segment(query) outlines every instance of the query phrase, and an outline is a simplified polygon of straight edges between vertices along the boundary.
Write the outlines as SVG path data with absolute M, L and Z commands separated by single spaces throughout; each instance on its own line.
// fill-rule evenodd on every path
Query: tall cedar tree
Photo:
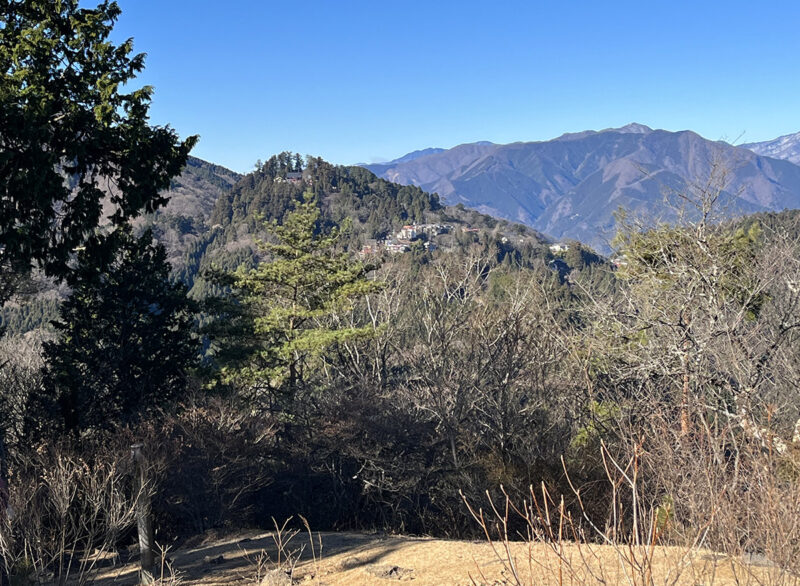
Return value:
M 330 318 L 338 312 L 347 311 L 353 301 L 379 289 L 382 284 L 367 278 L 370 266 L 351 260 L 348 254 L 337 250 L 341 232 L 335 228 L 325 235 L 319 231 L 320 211 L 315 197 L 308 192 L 286 217 L 282 225 L 267 222 L 266 227 L 274 234 L 275 242 L 259 242 L 259 248 L 266 258 L 253 269 L 239 268 L 235 273 L 223 275 L 224 282 L 233 289 L 235 303 L 229 314 L 218 320 L 212 332 L 221 347 L 217 357 L 222 364 L 223 381 L 244 389 L 258 403 L 268 403 L 276 399 L 291 399 L 304 384 L 309 363 L 332 345 L 372 333 L 372 328 L 340 327 Z
M 59 333 L 58 341 L 45 344 L 49 383 L 56 393 L 54 406 L 66 431 L 77 435 L 88 430 L 109 427 L 134 421 L 152 410 L 169 405 L 181 397 L 187 386 L 187 371 L 197 356 L 198 344 L 192 333 L 195 312 L 184 285 L 169 282 L 170 269 L 163 246 L 154 242 L 149 231 L 138 239 L 127 229 L 119 232 L 115 258 L 105 271 L 99 273 L 84 252 L 79 255 L 77 270 L 79 274 L 78 284 L 62 307 L 59 321 L 54 323 Z
M 72 251 L 80 245 L 108 259 L 106 241 L 92 236 L 101 218 L 104 193 L 100 183 L 111 186 L 107 203 L 114 207 L 110 219 L 113 225 L 123 225 L 143 209 L 152 210 L 166 202 L 160 193 L 185 164 L 196 137 L 180 142 L 173 129 L 149 125 L 148 110 L 152 89 L 148 86 L 124 93 L 144 64 L 144 54 L 132 55 L 132 40 L 116 45 L 108 39 L 120 11 L 116 3 L 105 0 L 93 9 L 79 7 L 79 0 L 0 0 L 0 214 L 0 307 L 10 298 L 19 283 L 36 264 L 49 275 L 62 278 L 69 274 Z M 6 465 L 0 416 L 0 510 L 5 509 Z M 5 565 L 0 559 L 0 584 L 7 584 Z
M 147 117 L 152 88 L 131 89 L 131 82 L 144 67 L 144 54 L 134 55 L 132 39 L 116 45 L 109 38 L 120 10 L 116 3 L 106 0 L 93 9 L 79 8 L 80 0 L 0 0 L 0 195 L 0 305 L 12 294 L 15 282 L 37 264 L 49 275 L 61 278 L 70 273 L 70 260 L 75 247 L 86 245 L 88 250 L 107 251 L 103 241 L 92 236 L 101 219 L 104 197 L 110 210 L 109 221 L 119 227 L 144 210 L 151 211 L 167 202 L 162 194 L 185 164 L 196 137 L 181 142 L 172 128 L 151 126 Z

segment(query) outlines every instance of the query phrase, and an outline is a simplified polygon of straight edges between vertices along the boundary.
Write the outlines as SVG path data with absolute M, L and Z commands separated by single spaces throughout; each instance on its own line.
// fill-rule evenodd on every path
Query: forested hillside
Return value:
M 143 441 L 152 467 L 154 524 L 173 539 L 217 528 L 267 525 L 269 519 L 301 514 L 316 529 L 366 528 L 449 536 L 473 536 L 505 518 L 474 520 L 465 505 L 491 507 L 490 499 L 526 500 L 531 485 L 564 497 L 556 512 L 563 524 L 579 516 L 596 529 L 628 502 L 616 489 L 623 481 L 638 501 L 637 515 L 674 520 L 636 530 L 637 539 L 693 546 L 694 524 L 701 519 L 711 548 L 741 553 L 737 528 L 746 526 L 750 543 L 790 568 L 797 558 L 795 546 L 775 537 L 776 522 L 788 531 L 796 482 L 782 472 L 798 467 L 792 432 L 800 414 L 796 404 L 800 314 L 797 211 L 763 214 L 730 221 L 719 207 L 718 190 L 685 193 L 705 215 L 678 226 L 621 216 L 613 264 L 578 242 L 547 243 L 535 233 L 458 206 L 443 208 L 434 195 L 379 179 L 366 170 L 281 152 L 239 179 L 200 215 L 194 231 L 176 228 L 186 249 L 171 277 L 166 250 L 152 235 L 174 228 L 167 213 L 112 232 L 113 256 L 101 265 L 87 250 L 79 250 L 62 305 L 42 304 L 57 324 L 48 336 L 14 334 L 32 325 L 28 305 L 17 305 L 2 345 L 4 432 L 15 476 L 32 483 L 41 469 L 54 468 L 81 480 L 71 508 L 119 496 L 127 474 L 114 463 L 133 441 Z M 59 548 L 43 529 L 57 524 L 57 485 L 43 490 L 44 510 L 39 526 L 25 524 L 39 509 L 16 484 L 14 531 L 29 531 L 41 548 Z M 99 514 L 90 525 L 94 540 L 110 551 L 126 540 Z M 770 499 L 741 505 L 753 481 L 769 486 Z M 512 527 L 550 522 L 543 512 L 537 517 L 508 518 Z M 579 542 L 603 539 L 598 529 L 573 535 Z M 614 531 L 629 532 L 629 513 L 620 512 Z M 408 250 L 387 245 L 400 232 L 408 239 Z M 68 525 L 75 539 L 87 539 L 81 525 Z M 96 464 L 84 466 L 78 456 L 89 452 Z M 644 477 L 630 480 L 625 461 Z M 60 446 L 34 452 L 28 446 Z
M 182 282 L 169 283 L 163 251 L 148 239 L 122 235 L 115 261 L 96 280 L 90 256 L 78 258 L 85 276 L 60 311 L 56 336 L 39 354 L 35 341 L 6 338 L 25 352 L 15 357 L 6 345 L 7 437 L 13 454 L 69 436 L 72 450 L 89 450 L 110 462 L 135 438 L 145 441 L 156 485 L 152 511 L 161 533 L 178 537 L 217 528 L 268 524 L 269 519 L 301 514 L 316 529 L 368 528 L 448 536 L 474 536 L 481 532 L 465 505 L 490 507 L 489 498 L 526 499 L 531 485 L 565 498 L 550 514 L 600 527 L 628 501 L 616 488 L 626 481 L 646 519 L 668 515 L 672 522 L 635 533 L 662 544 L 693 544 L 695 520 L 701 518 L 709 547 L 741 553 L 737 527 L 747 527 L 749 542 L 790 568 L 797 558 L 795 546 L 776 538 L 775 522 L 788 531 L 796 516 L 787 510 L 797 483 L 782 474 L 798 465 L 792 431 L 800 413 L 795 402 L 800 301 L 795 286 L 798 273 L 797 213 L 768 215 L 731 223 L 716 215 L 713 192 L 698 204 L 710 214 L 685 226 L 662 224 L 644 229 L 622 217 L 614 266 L 575 242 L 525 256 L 486 228 L 445 250 L 359 255 L 359 230 L 347 231 L 350 216 L 363 234 L 380 235 L 381 224 L 370 226 L 370 205 L 384 189 L 386 207 L 403 223 L 445 213 L 431 196 L 312 159 L 297 169 L 294 157 L 280 155 L 237 184 L 213 211 L 215 234 L 200 262 L 227 258 L 231 268 L 217 267 L 203 293 L 202 324 L 192 325 L 190 315 L 199 313 Z M 772 496 L 741 506 L 753 481 L 768 485 Z M 53 464 L 47 451 L 25 462 L 21 475 Z M 116 539 L 100 519 L 94 527 L 111 548 Z M 593 542 L 603 537 L 593 528 L 573 538 Z M 614 525 L 616 532 L 630 531 L 625 511 Z M 626 475 L 626 461 L 637 467 L 635 480 Z M 510 526 L 524 528 L 527 521 L 511 516 Z M 32 507 L 16 492 L 19 511 Z
M 343 225 L 346 230 L 340 246 L 355 254 L 368 242 L 383 242 L 407 224 L 438 223 L 452 225 L 453 231 L 447 241 L 448 249 L 479 241 L 503 246 L 502 238 L 513 238 L 516 248 L 524 249 L 528 255 L 545 253 L 544 238 L 532 230 L 478 213 L 463 207 L 446 207 L 441 205 L 436 194 L 429 194 L 414 186 L 402 186 L 379 178 L 363 168 L 332 165 L 322 159 L 284 152 L 258 164 L 256 170 L 246 175 L 218 198 L 208 217 L 208 228 L 185 246 L 183 257 L 173 263 L 176 276 L 190 287 L 193 296 L 201 298 L 207 293 L 208 284 L 198 277 L 212 267 L 231 270 L 242 264 L 252 265 L 255 261 L 255 241 L 268 235 L 263 221 L 281 221 L 306 192 L 316 194 L 325 226 Z M 380 245 L 372 245 L 376 253 L 380 253 Z M 471 232 L 461 232 L 466 227 Z
M 284 152 L 258 164 L 255 171 L 243 176 L 216 165 L 191 157 L 181 175 L 173 180 L 166 194 L 169 200 L 165 207 L 135 221 L 138 232 L 151 229 L 156 240 L 165 246 L 174 277 L 187 285 L 194 297 L 202 298 L 212 289 L 200 276 L 212 266 L 230 271 L 243 264 L 253 266 L 256 256 L 255 241 L 268 236 L 262 221 L 280 221 L 307 190 L 316 194 L 327 226 L 346 224 L 347 232 L 341 244 L 347 251 L 358 252 L 367 242 L 384 241 L 407 224 L 434 222 L 452 226 L 452 232 L 440 238 L 448 251 L 479 242 L 487 248 L 495 247 L 500 255 L 511 254 L 516 258 L 548 255 L 544 237 L 524 226 L 497 219 L 460 206 L 442 206 L 435 194 L 429 194 L 414 186 L 402 186 L 379 178 L 363 168 L 336 166 L 318 158 Z M 46 327 L 65 292 L 58 293 L 45 284 L 41 293 L 4 308 L 2 322 L 13 333 L 22 333 L 38 327 Z M 381 247 L 373 244 L 374 253 L 381 253 Z
M 168 200 L 165 206 L 152 213 L 143 215 L 132 222 L 140 232 L 151 228 L 156 239 L 165 246 L 168 261 L 175 271 L 182 271 L 186 251 L 205 236 L 208 231 L 208 220 L 219 198 L 229 191 L 241 176 L 235 172 L 190 156 L 180 175 L 174 178 L 164 193 Z M 22 333 L 42 327 L 49 328 L 49 322 L 57 316 L 57 308 L 69 291 L 66 287 L 57 287 L 53 281 L 44 278 L 38 272 L 25 288 L 27 292 L 4 307 L 0 313 L 0 325 L 5 326 L 10 333 Z M 112 206 L 107 193 L 102 205 L 105 214 L 111 213 Z
M 165 245 L 168 252 L 168 259 L 174 270 L 181 270 L 185 251 L 208 232 L 210 224 L 209 219 L 219 199 L 225 196 L 241 178 L 240 174 L 191 156 L 180 175 L 172 180 L 168 191 L 169 201 L 165 207 L 143 217 L 137 224 L 139 229 L 152 228 L 157 240 Z
M 479 197 L 481 205 L 510 206 L 513 216 L 579 235 L 614 221 L 609 260 L 577 240 L 549 241 L 534 230 L 460 206 L 445 207 L 436 192 L 391 182 L 366 170 L 282 151 L 243 176 L 188 156 L 198 139 L 150 122 L 151 87 L 134 87 L 145 61 L 130 41 L 114 42 L 120 7 L 110 0 L 92 8 L 77 0 L 19 0 L 0 5 L 0 586 L 94 584 L 102 565 L 118 585 L 117 564 L 137 563 L 138 583 L 176 586 L 225 564 L 234 544 L 254 571 L 231 578 L 260 586 L 295 584 L 302 551 L 311 556 L 309 580 L 322 585 L 320 531 L 361 531 L 486 540 L 503 584 L 657 584 L 705 584 L 723 573 L 741 585 L 797 586 L 800 570 L 800 213 L 776 210 L 800 198 L 800 166 L 739 149 L 714 159 L 715 147 L 691 132 L 667 133 L 638 125 L 561 137 L 549 143 L 498 145 L 475 143 L 451 151 L 415 153 L 395 165 L 415 169 L 442 187 Z M 355 537 L 335 565 L 345 573 L 393 558 Z M 172 545 L 201 544 L 191 575 L 173 569 Z M 253 552 L 241 529 L 270 530 L 275 548 Z M 732 215 L 734 177 L 755 215 Z M 485 563 L 462 552 L 452 563 L 475 563 L 474 583 L 488 583 Z M 411 578 L 414 570 L 393 566 L 366 579 Z M 652 215 L 653 196 L 664 185 L 672 198 Z M 300 17 L 286 36 L 306 38 Z

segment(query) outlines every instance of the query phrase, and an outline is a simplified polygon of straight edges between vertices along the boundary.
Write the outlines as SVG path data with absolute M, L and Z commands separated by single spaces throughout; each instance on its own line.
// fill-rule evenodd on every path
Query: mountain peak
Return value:
M 645 125 L 633 122 L 622 127 L 609 129 L 608 130 L 622 133 L 639 134 L 648 134 L 654 131 L 653 129 Z
M 461 202 L 482 212 L 524 223 L 556 238 L 573 238 L 605 250 L 615 230 L 614 212 L 621 206 L 657 217 L 662 221 L 676 221 L 674 209 L 663 202 L 665 188 L 678 193 L 712 172 L 709 161 L 718 157 L 732 169 L 730 191 L 724 196 L 732 202 L 728 213 L 740 213 L 798 207 L 800 203 L 800 167 L 784 162 L 750 156 L 746 152 L 725 143 L 709 141 L 690 131 L 656 131 L 642 124 L 632 123 L 620 128 L 566 134 L 549 141 L 488 146 L 462 145 L 438 154 L 394 166 L 390 169 L 373 167 L 376 173 L 394 182 L 418 186 L 429 192 L 436 192 L 449 204 Z M 793 141 L 785 138 L 781 146 L 791 149 Z

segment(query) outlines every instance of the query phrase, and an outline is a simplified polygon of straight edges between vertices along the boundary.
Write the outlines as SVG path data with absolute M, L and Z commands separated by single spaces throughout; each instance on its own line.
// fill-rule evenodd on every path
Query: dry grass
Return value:
M 514 584 L 513 578 L 506 569 L 507 561 L 499 557 L 488 543 L 347 533 L 321 533 L 322 558 L 315 563 L 307 543 L 294 570 L 295 583 L 357 586 L 408 581 L 423 585 Z M 209 541 L 196 547 L 176 548 L 172 557 L 173 565 L 185 584 L 215 585 L 220 584 L 256 584 L 256 567 L 253 562 L 264 552 L 276 560 L 275 532 L 267 533 L 246 533 Z M 626 584 L 630 581 L 617 549 L 606 545 L 585 545 L 563 544 L 561 555 L 582 569 L 583 575 L 565 575 L 563 560 L 546 543 L 510 543 L 510 552 L 520 575 L 530 584 L 558 584 L 561 570 L 563 584 Z M 657 547 L 653 555 L 653 583 L 683 585 L 772 584 L 774 569 L 757 560 L 730 559 L 705 550 L 693 551 L 690 556 L 681 548 Z M 136 564 L 102 570 L 96 583 L 104 586 L 136 584 Z M 318 536 L 314 533 L 315 555 L 319 558 Z M 783 579 L 783 584 L 794 584 L 800 582 Z

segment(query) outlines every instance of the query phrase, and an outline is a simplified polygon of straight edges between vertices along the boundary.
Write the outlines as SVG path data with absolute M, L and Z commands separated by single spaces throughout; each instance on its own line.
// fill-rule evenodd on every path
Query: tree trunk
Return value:
M 691 395 L 690 380 L 690 373 L 691 323 L 692 322 L 691 315 L 687 316 L 685 308 L 680 315 L 680 324 L 684 333 L 681 345 L 682 386 L 680 412 L 680 427 L 681 437 L 686 436 L 690 433 L 691 427 L 690 404 Z

